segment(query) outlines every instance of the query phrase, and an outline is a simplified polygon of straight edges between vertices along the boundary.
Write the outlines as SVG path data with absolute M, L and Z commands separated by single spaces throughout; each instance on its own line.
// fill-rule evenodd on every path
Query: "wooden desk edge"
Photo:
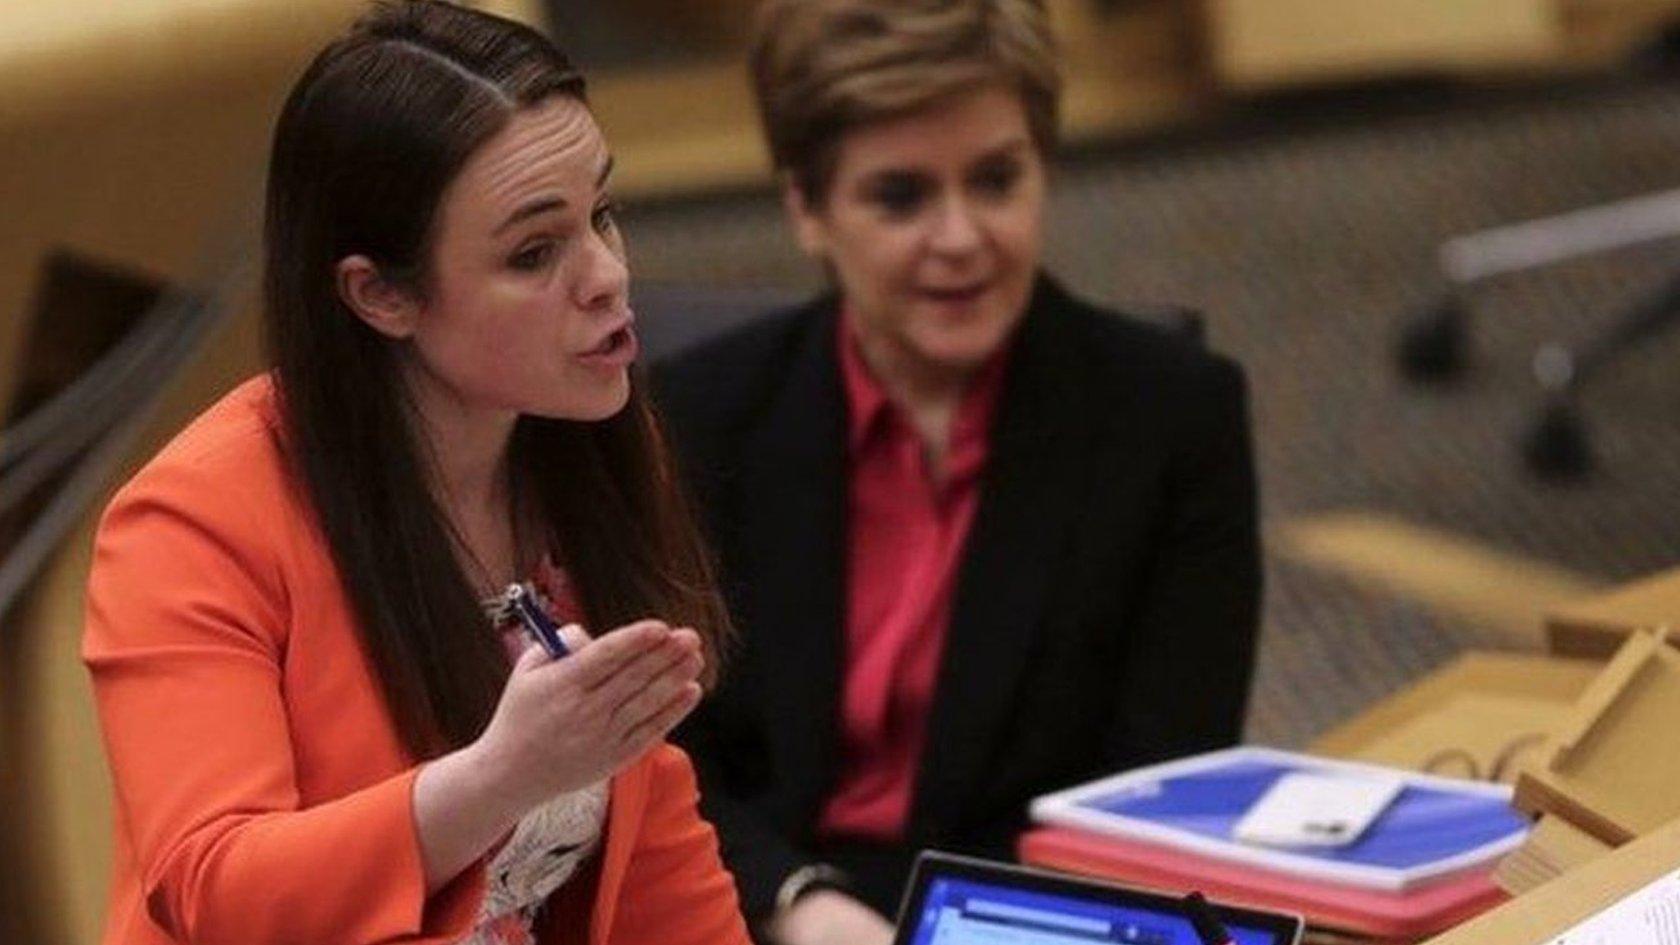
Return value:
M 1561 702 L 1573 700 L 1602 668 L 1602 662 L 1545 655 L 1472 650 L 1383 699 L 1313 740 L 1310 751 L 1335 756 L 1349 756 L 1455 695 L 1474 693 L 1524 695 L 1553 698 Z

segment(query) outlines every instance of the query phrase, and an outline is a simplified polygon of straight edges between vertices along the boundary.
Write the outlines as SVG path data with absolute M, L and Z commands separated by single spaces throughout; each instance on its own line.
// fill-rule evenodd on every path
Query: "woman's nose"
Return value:
M 930 241 L 931 249 L 942 254 L 958 255 L 970 252 L 978 248 L 982 241 L 982 230 L 974 208 L 967 200 L 955 198 L 945 202 L 938 211 Z
M 623 248 L 611 239 L 597 236 L 592 243 L 578 286 L 578 304 L 587 309 L 613 308 L 623 304 L 628 296 L 629 273 Z

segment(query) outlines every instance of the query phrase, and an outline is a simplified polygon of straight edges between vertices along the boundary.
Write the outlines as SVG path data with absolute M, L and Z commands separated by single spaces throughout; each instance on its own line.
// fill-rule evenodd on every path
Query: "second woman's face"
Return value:
M 612 162 L 603 137 L 586 105 L 558 96 L 517 112 L 505 128 L 476 151 L 446 190 L 436 220 L 430 285 L 410 339 L 426 384 L 440 387 L 462 406 L 581 420 L 605 419 L 623 409 L 629 394 L 628 368 L 639 351 L 632 325 L 624 244 L 615 222 L 607 187 Z
M 1024 313 L 1041 252 L 1046 173 L 1019 95 L 1004 88 L 984 88 L 927 111 L 854 129 L 840 140 L 834 175 L 825 199 L 816 203 L 790 191 L 789 209 L 805 250 L 830 264 L 866 347 L 885 344 L 898 356 L 937 370 L 969 371 L 979 366 L 1003 343 Z

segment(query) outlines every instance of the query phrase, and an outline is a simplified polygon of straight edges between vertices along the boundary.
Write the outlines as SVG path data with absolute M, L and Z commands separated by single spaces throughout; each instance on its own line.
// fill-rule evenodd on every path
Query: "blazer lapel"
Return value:
M 913 844 L 936 841 L 943 813 L 963 809 L 961 799 L 983 778 L 994 733 L 1009 713 L 1033 637 L 1042 622 L 1053 577 L 1081 501 L 1083 385 L 1074 373 L 1082 362 L 1060 291 L 1042 277 L 1017 337 L 994 426 L 979 505 L 961 565 L 907 833 Z
M 836 763 L 837 717 L 844 648 L 841 631 L 845 489 L 844 474 L 844 406 L 836 357 L 836 305 L 830 298 L 817 304 L 797 346 L 783 385 L 757 428 L 745 437 L 738 507 L 745 510 L 738 552 L 749 561 L 742 573 L 755 575 L 754 586 L 741 589 L 753 602 L 747 613 L 752 646 L 761 650 L 766 716 L 775 753 L 798 798 L 814 806 L 832 780 Z
M 639 761 L 611 779 L 603 849 L 601 854 L 588 936 L 590 945 L 605 945 L 612 926 L 629 862 L 636 847 L 651 788 L 653 757 L 651 751 Z

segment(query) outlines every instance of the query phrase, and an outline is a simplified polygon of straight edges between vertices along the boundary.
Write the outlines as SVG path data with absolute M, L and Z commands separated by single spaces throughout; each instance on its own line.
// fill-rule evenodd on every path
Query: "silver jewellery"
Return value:
M 803 866 L 790 873 L 778 887 L 774 903 L 776 913 L 782 913 L 789 909 L 805 894 L 821 888 L 830 888 L 842 891 L 849 890 L 852 886 L 845 872 L 827 864 L 815 863 Z

